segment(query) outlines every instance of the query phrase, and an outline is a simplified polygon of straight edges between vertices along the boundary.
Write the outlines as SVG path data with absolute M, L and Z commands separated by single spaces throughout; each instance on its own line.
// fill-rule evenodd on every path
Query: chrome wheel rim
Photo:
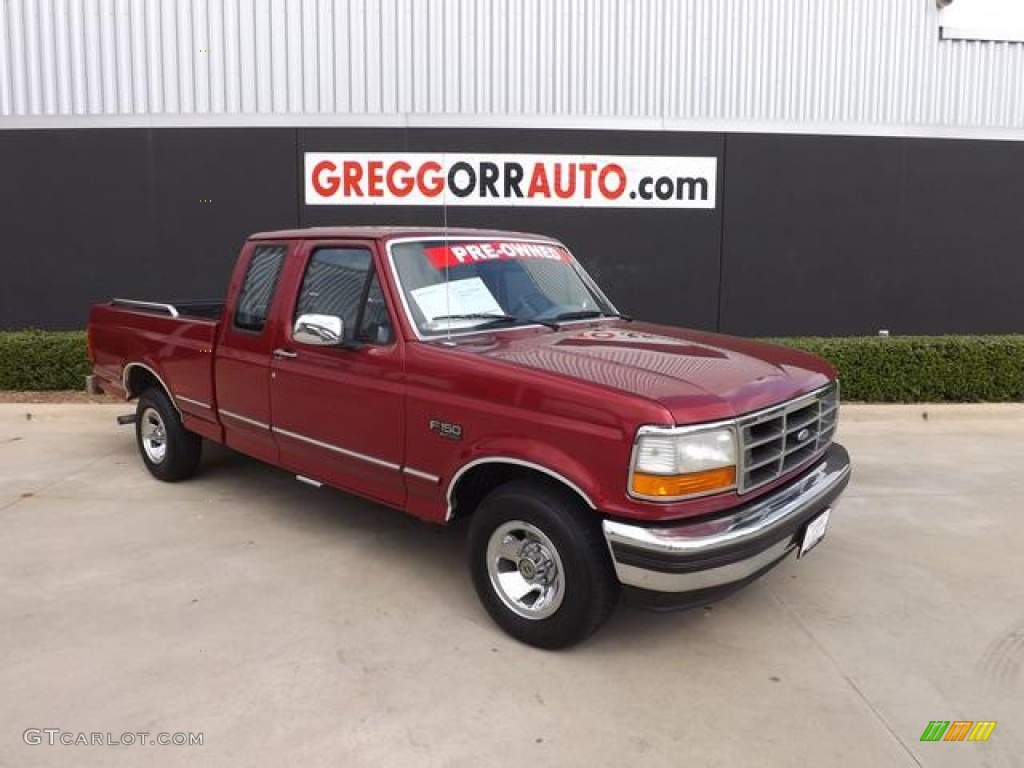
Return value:
M 522 521 L 509 521 L 494 530 L 489 538 L 486 555 L 488 572 L 492 588 L 506 606 L 517 615 L 530 620 L 539 620 L 550 616 L 558 610 L 564 598 L 564 569 L 557 549 L 545 533 L 532 524 Z
M 160 414 L 154 408 L 145 408 L 140 417 L 140 426 L 142 447 L 148 459 L 155 464 L 162 463 L 166 457 L 167 447 L 167 437 L 164 422 Z

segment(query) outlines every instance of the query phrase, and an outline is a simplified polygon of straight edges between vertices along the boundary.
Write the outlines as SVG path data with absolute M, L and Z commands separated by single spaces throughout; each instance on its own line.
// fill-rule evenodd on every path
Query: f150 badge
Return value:
M 459 424 L 441 421 L 437 419 L 431 419 L 429 422 L 429 429 L 444 438 L 452 440 L 461 440 L 462 436 L 462 426 Z

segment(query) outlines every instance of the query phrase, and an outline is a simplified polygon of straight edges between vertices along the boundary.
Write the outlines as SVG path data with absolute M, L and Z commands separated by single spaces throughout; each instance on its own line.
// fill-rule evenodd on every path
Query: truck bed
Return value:
M 213 351 L 223 305 L 221 301 L 189 301 L 169 303 L 114 298 L 109 303 L 93 305 L 89 321 L 89 342 L 94 358 L 94 370 L 100 387 L 109 394 L 124 398 L 137 396 L 140 392 L 134 382 L 137 378 L 152 375 L 161 381 L 186 420 L 196 419 L 216 423 L 213 375 Z

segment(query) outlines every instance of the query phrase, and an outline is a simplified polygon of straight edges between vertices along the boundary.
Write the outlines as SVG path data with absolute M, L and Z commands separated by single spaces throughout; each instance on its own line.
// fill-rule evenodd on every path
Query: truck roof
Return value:
M 388 240 L 403 237 L 476 237 L 499 238 L 527 238 L 552 242 L 557 242 L 551 237 L 533 233 L 500 230 L 448 227 L 381 226 L 322 226 L 261 232 L 252 234 L 249 240 L 282 240 L 336 238 L 383 239 Z

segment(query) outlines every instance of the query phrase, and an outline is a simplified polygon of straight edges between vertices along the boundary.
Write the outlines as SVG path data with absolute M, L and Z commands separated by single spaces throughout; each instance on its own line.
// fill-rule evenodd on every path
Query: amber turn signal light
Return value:
M 680 475 L 663 476 L 641 473 L 634 473 L 632 484 L 634 493 L 641 496 L 661 498 L 674 498 L 725 490 L 736 485 L 736 470 L 734 466 L 730 466 Z

